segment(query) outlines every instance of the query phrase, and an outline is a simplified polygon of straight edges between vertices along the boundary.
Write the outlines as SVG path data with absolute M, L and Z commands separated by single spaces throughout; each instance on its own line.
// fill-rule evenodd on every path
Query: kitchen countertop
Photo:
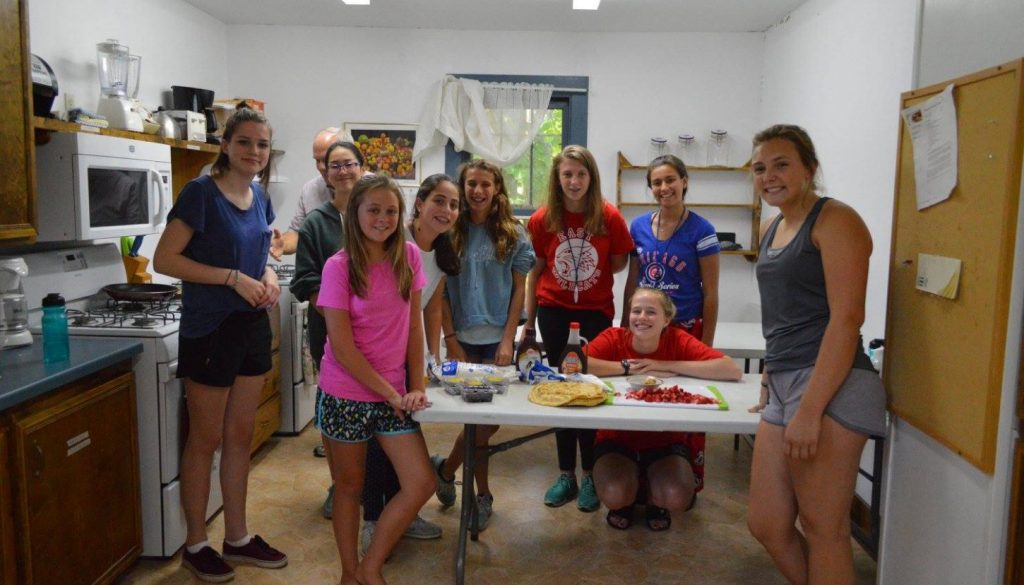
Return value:
M 127 359 L 142 352 L 142 343 L 136 340 L 114 338 L 85 340 L 71 336 L 70 341 L 70 360 L 53 364 L 43 364 L 42 337 L 34 336 L 34 343 L 30 346 L 0 352 L 0 411 L 4 410 L 42 395 L 81 378 Z

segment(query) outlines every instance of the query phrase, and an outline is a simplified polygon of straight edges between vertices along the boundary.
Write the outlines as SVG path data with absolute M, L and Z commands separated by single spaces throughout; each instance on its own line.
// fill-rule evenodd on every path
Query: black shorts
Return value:
M 197 338 L 179 337 L 178 378 L 188 378 L 200 384 L 217 387 L 229 387 L 233 385 L 236 376 L 257 376 L 270 371 L 272 367 L 271 345 L 272 335 L 268 313 L 262 310 L 257 311 L 232 313 L 210 334 Z
M 601 456 L 611 453 L 617 453 L 624 456 L 637 464 L 639 472 L 644 475 L 651 464 L 663 458 L 670 456 L 680 456 L 693 466 L 693 461 L 688 448 L 681 444 L 672 444 L 661 447 L 639 450 L 634 449 L 615 441 L 602 441 L 594 446 L 594 460 L 597 461 Z

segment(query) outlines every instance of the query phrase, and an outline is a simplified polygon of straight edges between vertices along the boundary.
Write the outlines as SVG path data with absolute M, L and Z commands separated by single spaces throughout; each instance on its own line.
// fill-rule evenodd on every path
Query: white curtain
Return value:
M 498 83 L 484 83 L 474 80 L 446 76 L 436 88 L 427 104 L 420 122 L 413 158 L 418 160 L 427 149 L 444 145 L 450 138 L 456 151 L 468 151 L 501 166 L 509 165 L 517 160 L 529 149 L 547 114 L 553 86 L 545 85 Z

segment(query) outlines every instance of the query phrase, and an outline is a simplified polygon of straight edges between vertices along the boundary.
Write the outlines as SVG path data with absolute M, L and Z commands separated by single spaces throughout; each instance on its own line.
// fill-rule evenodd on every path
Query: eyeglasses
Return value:
M 333 162 L 327 165 L 329 170 L 333 172 L 339 172 L 343 170 L 348 171 L 353 171 L 357 168 L 361 166 L 358 161 L 350 161 L 345 163 L 337 162 Z

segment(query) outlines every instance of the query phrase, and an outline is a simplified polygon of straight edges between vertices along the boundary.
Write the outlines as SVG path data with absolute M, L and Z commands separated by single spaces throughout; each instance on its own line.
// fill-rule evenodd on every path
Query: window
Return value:
M 533 83 L 547 83 L 556 87 L 550 102 L 548 116 L 541 128 L 531 149 L 518 161 L 504 168 L 504 178 L 514 210 L 517 215 L 528 215 L 546 202 L 548 180 L 553 159 L 565 145 L 574 144 L 587 145 L 587 90 L 590 80 L 586 77 L 475 75 L 454 74 L 458 77 L 475 79 L 484 82 Z M 476 157 L 467 152 L 456 152 L 449 141 L 446 147 L 445 162 L 446 172 L 454 177 L 460 164 Z

